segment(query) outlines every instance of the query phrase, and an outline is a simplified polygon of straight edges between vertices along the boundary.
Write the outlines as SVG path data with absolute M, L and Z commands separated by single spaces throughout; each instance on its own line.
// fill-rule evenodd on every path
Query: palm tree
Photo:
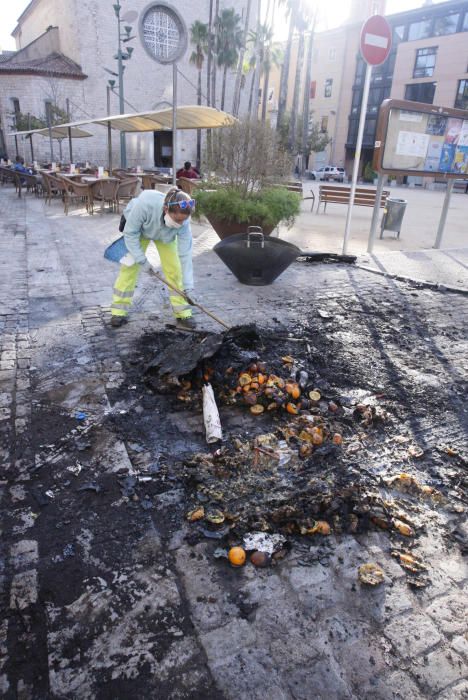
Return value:
M 296 26 L 300 0 L 279 0 L 279 4 L 286 4 L 286 8 L 289 15 L 289 26 L 288 37 L 281 74 L 280 81 L 277 124 L 279 128 L 285 115 L 287 100 L 289 74 L 291 55 L 294 33 Z
M 213 30 L 210 35 L 211 47 L 211 54 L 216 53 L 217 48 L 217 36 L 219 21 L 219 0 L 215 0 L 215 9 L 213 21 Z M 211 66 L 211 105 L 216 108 L 216 62 L 214 59 Z
M 247 43 L 252 44 L 253 48 L 249 56 L 248 63 L 249 71 L 253 69 L 258 72 L 258 78 L 265 76 L 263 89 L 262 114 L 262 121 L 265 121 L 266 115 L 267 97 L 269 81 L 269 75 L 273 65 L 281 66 L 282 52 L 279 48 L 272 45 L 273 36 L 274 32 L 272 27 L 265 24 L 261 24 L 257 31 L 250 31 Z M 252 80 L 249 113 L 252 107 L 256 75 L 254 75 Z M 256 114 L 254 106 L 253 111 Z
M 266 35 L 262 60 L 261 71 L 264 76 L 262 108 L 262 121 L 266 122 L 266 112 L 268 100 L 269 80 L 271 69 L 274 66 L 279 67 L 282 62 L 283 54 L 282 50 L 278 47 L 273 46 L 272 42 L 273 36 L 273 31 L 271 27 L 268 30 L 268 34 Z
M 223 76 L 221 100 L 221 110 L 224 109 L 227 74 L 228 69 L 236 66 L 239 58 L 239 51 L 242 45 L 243 32 L 240 27 L 240 17 L 235 11 L 233 7 L 229 9 L 223 9 L 218 21 L 217 32 L 217 65 L 223 68 Z
M 240 101 L 241 87 L 243 74 L 244 60 L 246 48 L 249 25 L 251 6 L 252 0 L 247 0 L 244 28 L 241 48 L 240 49 L 237 69 L 233 100 L 232 112 L 236 117 L 239 111 Z
M 201 106 L 202 100 L 202 72 L 205 54 L 207 49 L 208 35 L 208 25 L 197 20 L 192 25 L 190 29 L 190 40 L 194 48 L 189 60 L 191 64 L 195 65 L 198 72 L 197 104 Z M 197 168 L 200 168 L 201 160 L 201 130 L 197 129 Z
M 297 27 L 299 31 L 299 36 L 297 54 L 293 98 L 291 112 L 291 117 L 289 125 L 289 135 L 288 144 L 290 149 L 294 151 L 297 137 L 297 122 L 302 70 L 303 67 L 304 53 L 305 31 L 307 24 L 304 16 L 298 16 L 297 21 Z
M 312 54 L 315 30 L 317 19 L 317 9 L 314 10 L 312 25 L 308 40 L 308 44 L 306 56 L 303 96 L 302 133 L 301 144 L 302 156 L 302 165 L 303 169 L 308 168 L 308 146 L 309 124 L 310 102 L 310 91 L 312 60 Z
M 213 27 L 213 0 L 210 0 L 209 9 L 209 19 L 207 29 L 208 33 L 207 40 L 207 90 L 206 94 L 207 106 L 210 106 L 211 102 L 211 75 L 212 59 L 213 37 L 212 31 Z
M 255 119 L 259 118 L 258 117 L 260 78 L 261 63 L 259 59 L 261 51 L 260 38 L 260 33 L 262 10 L 262 0 L 257 0 L 257 40 L 255 48 L 256 57 L 257 57 L 255 73 L 254 74 L 254 94 L 255 104 L 254 102 Z
M 256 67 L 256 59 L 255 52 L 252 52 L 249 56 L 247 60 L 244 61 L 243 70 L 244 75 L 246 76 L 250 73 L 252 73 L 249 95 L 248 110 L 248 115 L 250 120 L 252 115 L 253 99 L 253 95 L 255 83 Z

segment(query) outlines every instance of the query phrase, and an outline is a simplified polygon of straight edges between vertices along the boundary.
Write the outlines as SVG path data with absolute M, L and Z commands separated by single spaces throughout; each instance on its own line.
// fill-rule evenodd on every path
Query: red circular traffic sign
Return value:
M 392 40 L 392 31 L 390 26 L 386 19 L 380 15 L 372 15 L 364 24 L 361 31 L 360 48 L 363 59 L 370 65 L 376 66 L 384 63 L 390 52 Z

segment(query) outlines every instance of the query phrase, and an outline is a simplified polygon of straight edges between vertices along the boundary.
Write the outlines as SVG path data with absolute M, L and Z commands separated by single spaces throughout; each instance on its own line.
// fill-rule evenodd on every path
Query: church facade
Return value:
M 0 54 L 0 154 L 13 158 L 17 151 L 27 160 L 31 160 L 30 142 L 28 138 L 10 136 L 19 123 L 25 131 L 35 118 L 45 118 L 52 105 L 73 122 L 106 116 L 109 102 L 111 115 L 119 114 L 118 77 L 112 74 L 117 72 L 118 26 L 112 0 L 32 0 L 19 18 L 13 33 L 18 51 Z M 127 35 L 134 38 L 122 45 L 123 51 L 128 46 L 133 48 L 131 59 L 124 62 L 124 82 L 125 114 L 167 108 L 172 104 L 173 66 L 157 63 L 145 48 L 142 21 L 152 6 L 169 4 L 144 0 L 121 0 L 122 34 L 125 26 L 131 27 Z M 195 20 L 208 24 L 210 0 L 183 1 L 173 5 L 184 21 L 188 35 L 187 49 L 178 64 L 177 105 L 197 104 L 198 70 L 189 60 L 194 48 L 190 41 L 190 29 Z M 159 166 L 169 163 L 173 137 L 168 131 L 126 135 L 127 166 Z M 107 132 L 101 125 L 84 126 L 94 137 L 73 140 L 73 160 L 105 163 L 107 159 Z M 196 131 L 180 131 L 177 143 L 177 163 L 196 159 Z M 35 136 L 33 148 L 35 160 L 52 160 L 49 138 Z M 232 108 L 236 70 L 227 70 L 224 110 L 230 112 Z M 67 141 L 60 143 L 54 140 L 52 147 L 55 160 L 69 160 Z M 243 29 L 248 0 L 236 0 L 235 7 Z M 223 71 L 218 68 L 216 86 L 216 107 L 220 108 Z M 119 163 L 120 149 L 118 132 L 113 132 L 113 162 Z M 206 104 L 207 83 L 205 58 L 202 74 L 202 104 Z M 246 112 L 248 100 L 247 89 L 241 91 L 239 114 Z M 248 24 L 252 30 L 257 25 L 253 1 Z M 235 3 L 221 2 L 220 9 L 231 7 Z M 116 81 L 112 89 L 108 87 L 108 80 Z

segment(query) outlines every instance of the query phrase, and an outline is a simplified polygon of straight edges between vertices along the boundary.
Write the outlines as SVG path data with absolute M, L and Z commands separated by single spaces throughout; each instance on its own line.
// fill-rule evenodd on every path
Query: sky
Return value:
M 18 18 L 29 3 L 29 0 L 0 0 L 0 50 L 15 50 L 15 43 L 10 34 L 15 27 Z M 348 0 L 318 0 L 326 8 L 325 21 L 329 28 L 336 26 L 335 17 L 344 17 L 344 6 Z M 424 0 L 387 0 L 387 14 L 391 14 L 402 11 L 416 8 L 422 6 Z M 237 0 L 224 0 L 226 5 L 232 4 L 234 7 Z M 131 0 L 125 0 L 131 10 Z M 444 0 L 435 0 L 436 3 Z

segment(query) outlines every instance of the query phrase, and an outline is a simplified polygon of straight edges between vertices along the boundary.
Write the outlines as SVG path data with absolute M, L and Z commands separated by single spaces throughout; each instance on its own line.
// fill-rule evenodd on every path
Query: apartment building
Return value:
M 425 3 L 421 8 L 386 16 L 393 33 L 392 49 L 385 63 L 373 69 L 364 131 L 361 161 L 361 172 L 367 162 L 372 161 L 378 111 L 383 100 L 390 97 L 468 110 L 468 0 L 450 0 L 439 4 Z M 338 29 L 318 34 L 316 38 L 316 52 L 312 69 L 312 90 L 310 106 L 313 113 L 325 125 L 332 140 L 325 153 L 315 154 L 315 168 L 327 163 L 345 166 L 349 175 L 354 159 L 366 67 L 360 55 L 359 46 L 362 21 L 352 22 Z

